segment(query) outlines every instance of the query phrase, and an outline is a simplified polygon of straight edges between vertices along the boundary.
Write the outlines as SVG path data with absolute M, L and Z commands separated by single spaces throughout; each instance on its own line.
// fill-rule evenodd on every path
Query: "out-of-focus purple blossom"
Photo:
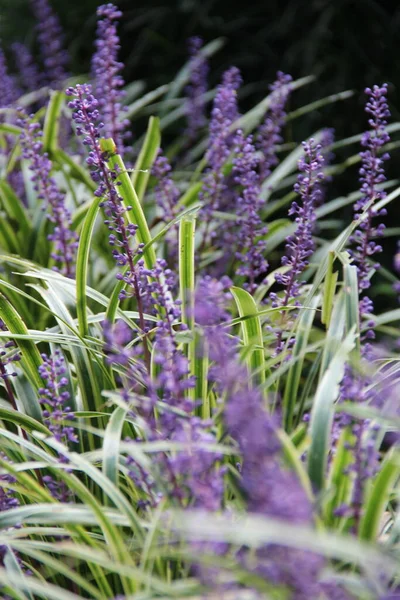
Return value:
M 53 232 L 47 238 L 55 244 L 51 256 L 56 263 L 56 269 L 68 277 L 73 277 L 75 272 L 75 261 L 78 244 L 77 234 L 72 229 L 72 222 L 71 215 L 65 203 L 65 196 L 60 191 L 55 180 L 51 175 L 52 163 L 47 153 L 43 151 L 43 136 L 40 124 L 26 119 L 20 119 L 19 123 L 23 130 L 20 136 L 23 157 L 29 162 L 29 168 L 32 173 L 31 181 L 33 182 L 37 197 L 43 201 L 43 208 L 47 213 L 47 217 L 54 226 Z
M 60 350 L 55 350 L 54 354 L 50 356 L 42 354 L 43 363 L 38 367 L 39 374 L 47 386 L 39 389 L 39 401 L 43 407 L 43 413 L 44 421 L 56 440 L 67 445 L 78 441 L 73 425 L 67 425 L 66 422 L 74 421 L 75 416 L 68 404 L 71 396 L 67 390 L 68 380 L 65 376 L 66 372 L 66 368 L 64 359 Z M 64 461 L 67 460 L 63 457 L 59 457 Z
M 332 162 L 335 156 L 333 152 L 330 149 L 334 142 L 335 138 L 335 130 L 332 128 L 325 128 L 322 132 L 320 140 L 321 149 L 321 153 L 324 159 L 324 168 L 328 167 Z M 332 181 L 332 177 L 324 173 L 324 180 L 317 185 L 319 188 L 319 193 L 317 194 L 315 206 L 317 207 L 323 204 L 325 199 L 327 184 Z
M 201 283 L 196 303 L 196 319 L 204 329 L 211 350 L 210 357 L 213 362 L 212 374 L 218 394 L 225 399 L 224 420 L 227 432 L 236 441 L 241 458 L 240 483 L 250 513 L 265 515 L 291 523 L 313 525 L 313 508 L 303 488 L 295 475 L 283 467 L 281 445 L 277 433 L 277 423 L 264 406 L 264 399 L 260 390 L 249 387 L 247 368 L 239 361 L 235 340 L 229 336 L 229 330 L 224 325 L 226 314 L 226 302 L 221 282 L 206 278 Z M 325 562 L 323 557 L 309 552 L 269 544 L 251 554 L 244 548 L 239 551 L 238 558 L 242 565 L 274 584 L 287 587 L 291 598 L 298 600 L 323 596 L 324 585 L 319 578 Z
M 271 171 L 278 163 L 277 154 L 277 146 L 283 142 L 281 133 L 285 120 L 286 115 L 285 110 L 285 105 L 291 92 L 290 82 L 292 81 L 292 76 L 278 71 L 276 80 L 269 88 L 271 92 L 270 105 L 265 117 L 264 121 L 259 128 L 256 140 L 256 147 L 261 153 L 261 157 L 259 169 L 260 176 L 262 181 L 270 175 Z
M 5 108 L 10 107 L 17 100 L 20 95 L 20 92 L 17 87 L 14 78 L 9 74 L 7 66 L 6 59 L 2 50 L 0 48 L 0 79 L 2 83 L 2 91 L 0 99 L 0 107 Z
M 238 228 L 238 251 L 236 255 L 241 263 L 237 272 L 248 280 L 246 287 L 251 294 L 257 289 L 257 279 L 262 275 L 266 274 L 268 267 L 268 263 L 264 257 L 266 246 L 265 241 L 261 238 L 267 233 L 267 228 L 263 225 L 259 215 L 259 210 L 261 206 L 259 176 L 257 172 L 258 160 L 256 156 L 251 136 L 245 137 L 241 129 L 236 133 L 233 166 L 234 182 L 241 187 L 237 201 Z
M 393 263 L 394 269 L 398 276 L 399 274 L 400 276 L 400 242 L 398 242 L 397 245 L 397 251 L 395 255 L 394 256 Z M 393 284 L 393 288 L 396 293 L 397 293 L 399 301 L 400 301 L 400 281 L 398 281 Z
M 172 169 L 167 158 L 162 152 L 161 147 L 152 168 L 152 175 L 158 180 L 154 190 L 156 201 L 158 206 L 161 210 L 161 220 L 166 224 L 170 223 L 177 215 L 179 211 L 178 202 L 180 197 L 180 193 L 170 174 Z M 165 237 L 168 249 L 167 252 L 169 264 L 175 264 L 176 262 L 178 247 L 178 225 L 174 225 L 167 233 Z
M 307 142 L 303 142 L 304 157 L 299 160 L 298 167 L 300 172 L 297 182 L 294 187 L 295 192 L 300 196 L 301 204 L 294 200 L 288 215 L 295 215 L 296 229 L 295 233 L 287 238 L 286 253 L 282 259 L 282 265 L 289 268 L 286 272 L 275 274 L 276 281 L 284 287 L 283 298 L 274 293 L 269 294 L 273 307 L 286 307 L 300 294 L 301 284 L 299 277 L 309 264 L 308 260 L 314 251 L 313 230 L 316 219 L 315 206 L 321 196 L 321 182 L 325 179 L 322 171 L 324 160 L 321 150 L 321 146 L 311 139 Z M 284 347 L 283 332 L 281 328 L 278 332 L 276 352 L 280 353 Z
M 124 85 L 124 80 L 121 74 L 123 64 L 117 60 L 120 44 L 117 32 L 117 23 L 122 16 L 122 12 L 113 4 L 109 3 L 101 6 L 97 9 L 98 23 L 97 31 L 96 48 L 92 61 L 92 71 L 95 78 L 95 94 L 98 99 L 98 107 L 104 123 L 104 136 L 112 138 L 117 148 L 118 153 L 122 155 L 124 151 L 124 141 L 127 136 L 127 128 L 130 122 L 123 118 L 123 108 L 121 103 L 125 93 L 123 89 Z
M 360 153 L 361 159 L 361 166 L 359 171 L 361 187 L 361 196 L 354 206 L 354 218 L 359 219 L 365 211 L 366 215 L 350 239 L 354 246 L 350 252 L 358 272 L 358 284 L 360 297 L 370 286 L 370 278 L 372 269 L 379 269 L 379 262 L 371 265 L 370 261 L 373 256 L 382 251 L 382 246 L 373 240 L 382 236 L 385 228 L 384 224 L 373 225 L 373 218 L 386 216 L 386 209 L 376 210 L 376 202 L 386 197 L 386 192 L 379 187 L 386 179 L 384 169 L 384 162 L 390 158 L 388 153 L 381 153 L 382 147 L 391 140 L 387 131 L 387 119 L 390 115 L 386 98 L 387 92 L 387 84 L 383 84 L 381 88 L 376 85 L 372 89 L 366 88 L 365 92 L 368 98 L 365 110 L 370 116 L 368 122 L 371 129 L 363 134 L 361 144 L 365 150 Z M 360 317 L 364 318 L 373 311 L 373 303 L 368 297 L 364 297 L 360 303 Z M 371 320 L 363 340 L 374 338 L 373 324 Z M 370 344 L 365 344 L 363 351 L 368 354 L 370 348 Z
M 156 159 L 152 168 L 152 175 L 159 181 L 155 187 L 155 195 L 158 205 L 162 212 L 161 215 L 161 219 L 166 223 L 168 223 L 177 216 L 178 210 L 177 203 L 180 195 L 179 191 L 170 175 L 172 170 L 168 160 L 160 148 Z
M 47 80 L 48 84 L 54 87 L 59 87 L 62 82 L 67 78 L 68 74 L 66 68 L 68 61 L 68 55 L 64 47 L 64 35 L 58 17 L 53 10 L 48 0 L 31 0 L 32 9 L 36 18 L 39 43 Z
M 203 187 L 199 197 L 204 204 L 202 211 L 202 220 L 205 224 L 204 240 L 203 245 L 208 241 L 210 223 L 213 212 L 218 210 L 222 195 L 225 189 L 223 167 L 232 149 L 234 137 L 231 128 L 234 121 L 238 118 L 237 93 L 241 83 L 240 71 L 236 67 L 232 67 L 224 73 L 222 82 L 218 87 L 216 96 L 214 100 L 211 116 L 209 135 L 209 144 L 206 159 L 209 167 L 203 182 Z M 211 232 L 211 238 L 215 237 L 216 232 Z
M 204 96 L 207 91 L 207 77 L 209 69 L 207 59 L 201 52 L 203 41 L 200 37 L 193 37 L 189 39 L 189 46 L 190 62 L 189 66 L 190 72 L 190 81 L 186 90 L 187 94 L 186 107 L 187 127 L 186 134 L 190 142 L 194 141 L 198 132 L 206 125 L 205 104 L 205 100 Z
M 40 72 L 37 65 L 34 60 L 32 55 L 26 46 L 21 43 L 17 42 L 12 45 L 13 52 L 15 59 L 16 65 L 23 88 L 28 92 L 36 91 L 43 85 L 43 76 Z

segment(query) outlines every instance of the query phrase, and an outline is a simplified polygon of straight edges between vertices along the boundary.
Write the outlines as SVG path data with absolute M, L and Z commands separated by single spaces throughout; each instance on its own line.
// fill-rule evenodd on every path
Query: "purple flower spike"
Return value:
M 0 48 L 0 80 L 2 83 L 0 102 L 0 108 L 11 106 L 18 98 L 20 94 L 17 88 L 13 77 L 9 75 L 5 57 L 3 52 Z
M 286 254 L 282 259 L 282 265 L 289 269 L 284 273 L 275 274 L 275 278 L 278 283 L 284 286 L 284 293 L 282 298 L 275 293 L 270 294 L 273 307 L 285 307 L 300 294 L 301 284 L 299 277 L 309 264 L 309 258 L 314 252 L 314 243 L 312 235 L 316 218 L 315 211 L 315 205 L 319 201 L 321 193 L 321 182 L 325 179 L 322 171 L 324 160 L 321 150 L 321 146 L 311 139 L 307 142 L 303 142 L 304 157 L 299 160 L 298 166 L 300 174 L 294 188 L 295 192 L 300 196 L 301 204 L 296 201 L 292 203 L 289 215 L 295 215 L 296 229 L 295 233 L 287 238 Z M 283 331 L 278 331 L 277 354 L 284 349 Z
M 166 224 L 173 220 L 177 215 L 179 211 L 178 201 L 180 197 L 180 193 L 178 189 L 170 175 L 172 169 L 167 158 L 162 152 L 161 147 L 152 168 L 152 175 L 157 178 L 158 182 L 154 189 L 156 201 L 158 206 L 161 210 L 161 220 Z M 169 264 L 175 265 L 178 251 L 178 232 L 179 226 L 175 224 L 167 233 L 165 237 L 168 244 L 168 254 Z
M 245 285 L 250 293 L 254 293 L 257 287 L 256 279 L 267 272 L 268 263 L 264 257 L 265 249 L 265 241 L 260 237 L 266 234 L 267 230 L 262 224 L 259 214 L 260 203 L 260 193 L 259 176 L 257 172 L 258 160 L 256 156 L 251 135 L 246 138 L 240 129 L 235 138 L 235 157 L 233 163 L 233 175 L 235 183 L 241 186 L 240 196 L 237 200 L 237 212 L 239 219 L 237 223 L 239 227 L 238 236 L 238 248 L 237 257 L 241 262 L 237 272 L 250 281 Z
M 206 125 L 205 104 L 204 96 L 207 90 L 208 63 L 205 57 L 201 52 L 203 41 L 200 37 L 193 37 L 189 39 L 189 52 L 191 57 L 190 64 L 190 82 L 187 88 L 187 97 L 186 114 L 188 124 L 186 134 L 190 141 L 194 141 L 199 130 L 200 130 Z
M 25 90 L 28 92 L 37 91 L 43 84 L 43 78 L 29 50 L 24 44 L 16 42 L 12 46 L 12 48 L 14 55 L 21 82 Z
M 204 204 L 202 211 L 202 217 L 205 224 L 205 231 L 203 239 L 203 246 L 207 244 L 211 218 L 214 211 L 218 210 L 225 187 L 223 169 L 224 164 L 229 156 L 233 143 L 234 136 L 231 131 L 232 124 L 238 118 L 237 93 L 241 83 L 240 71 L 236 67 L 232 67 L 223 74 L 223 80 L 217 91 L 213 106 L 210 125 L 209 148 L 206 157 L 209 168 L 204 180 L 203 188 L 199 197 Z M 215 237 L 215 232 L 212 232 L 211 237 Z
M 68 74 L 66 70 L 66 66 L 68 62 L 68 55 L 63 46 L 64 40 L 63 32 L 58 17 L 54 12 L 47 0 L 31 0 L 32 7 L 36 18 L 37 24 L 38 36 L 46 74 L 47 81 L 51 86 L 59 87 L 60 83 L 67 78 Z
M 388 153 L 381 153 L 382 147 L 391 140 L 386 128 L 387 120 L 390 114 L 386 98 L 387 92 L 387 83 L 380 87 L 375 85 L 372 90 L 367 87 L 365 91 L 368 97 L 365 110 L 370 116 L 368 123 L 371 129 L 363 134 L 361 144 L 365 150 L 360 153 L 361 159 L 361 166 L 359 171 L 361 187 L 361 198 L 354 204 L 354 217 L 358 220 L 365 211 L 365 217 L 353 235 L 350 241 L 354 244 L 351 255 L 358 271 L 358 279 L 359 295 L 363 294 L 370 286 L 371 269 L 379 269 L 379 263 L 371 264 L 371 257 L 382 251 L 382 246 L 373 240 L 382 236 L 385 228 L 384 224 L 373 225 L 373 218 L 386 216 L 386 209 L 376 210 L 375 206 L 376 202 L 386 197 L 386 192 L 379 187 L 386 179 L 384 168 L 384 162 L 390 158 Z M 373 311 L 373 302 L 365 296 L 360 303 L 360 317 L 363 318 Z M 372 321 L 363 339 L 374 338 Z M 362 351 L 367 353 L 371 347 L 367 343 Z
M 75 420 L 75 416 L 68 404 L 71 395 L 67 392 L 68 380 L 65 376 L 66 372 L 65 361 L 60 351 L 56 350 L 53 356 L 49 356 L 42 354 L 43 363 L 38 370 L 41 377 L 46 383 L 46 387 L 38 389 L 40 396 L 39 400 L 43 407 L 44 422 L 52 433 L 57 441 L 66 444 L 79 442 L 73 427 L 64 423 Z M 65 457 L 61 457 L 61 460 L 65 461 Z
M 290 84 L 293 77 L 278 71 L 276 81 L 270 86 L 271 96 L 271 100 L 269 110 L 267 111 L 264 123 L 259 128 L 257 139 L 257 148 L 262 154 L 262 159 L 260 163 L 260 174 L 261 180 L 265 179 L 270 175 L 272 168 L 279 164 L 276 153 L 278 145 L 282 143 L 282 138 L 281 133 L 285 120 L 286 114 L 284 108 L 291 91 Z
M 112 138 L 120 154 L 124 154 L 124 140 L 127 136 L 126 130 L 130 122 L 123 118 L 123 110 L 121 102 L 125 94 L 123 90 L 124 80 L 121 74 L 123 64 L 117 60 L 120 44 L 117 32 L 117 23 L 123 13 L 114 5 L 110 3 L 101 6 L 96 10 L 99 18 L 97 31 L 96 50 L 92 60 L 92 71 L 95 78 L 95 93 L 99 103 L 99 110 L 104 121 L 104 136 Z
M 68 277 L 74 277 L 75 271 L 75 261 L 78 244 L 77 234 L 71 228 L 72 224 L 71 215 L 65 204 L 65 198 L 58 188 L 55 179 L 51 177 L 52 165 L 47 153 L 43 152 L 43 136 L 39 122 L 29 122 L 26 118 L 20 120 L 19 124 L 24 129 L 20 137 L 23 157 L 29 162 L 29 168 L 32 173 L 31 179 L 34 183 L 34 187 L 38 198 L 42 200 L 49 220 L 55 225 L 53 231 L 47 238 L 54 243 L 54 249 L 51 255 L 57 265 L 57 269 Z

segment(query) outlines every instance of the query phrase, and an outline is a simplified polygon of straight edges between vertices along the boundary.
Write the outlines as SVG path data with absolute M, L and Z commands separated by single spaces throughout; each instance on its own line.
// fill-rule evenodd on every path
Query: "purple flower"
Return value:
M 66 89 L 66 95 L 73 97 L 68 106 L 74 111 L 72 117 L 75 123 L 77 135 L 83 136 L 83 143 L 89 150 L 86 161 L 91 170 L 91 177 L 98 187 L 95 192 L 96 197 L 103 198 L 102 205 L 106 218 L 105 223 L 110 231 L 109 238 L 109 243 L 112 248 L 112 254 L 117 266 L 122 268 L 116 277 L 127 285 L 129 291 L 123 290 L 120 295 L 121 300 L 130 294 L 136 298 L 139 315 L 140 327 L 142 331 L 146 331 L 142 298 L 142 292 L 140 288 L 140 265 L 136 265 L 136 261 L 142 252 L 143 244 L 139 244 L 134 249 L 133 244 L 136 234 L 137 226 L 126 221 L 125 213 L 132 207 L 124 207 L 123 200 L 116 190 L 115 182 L 118 174 L 108 168 L 106 154 L 102 152 L 100 145 L 100 131 L 104 126 L 100 119 L 98 107 L 100 102 L 91 94 L 91 86 L 86 84 L 77 86 Z M 143 344 L 147 369 L 150 370 L 150 355 L 146 339 L 144 337 Z
M 167 158 L 162 152 L 161 147 L 152 168 L 152 175 L 158 180 L 154 190 L 156 201 L 158 206 L 161 210 L 161 220 L 166 224 L 170 223 L 177 215 L 179 211 L 178 202 L 180 197 L 180 193 L 170 174 L 172 169 Z M 178 248 L 178 225 L 174 225 L 167 233 L 165 237 L 168 248 L 167 253 L 170 265 L 176 263 Z
M 203 239 L 203 246 L 207 244 L 208 240 L 210 223 L 213 212 L 218 210 L 222 195 L 225 189 L 225 179 L 223 171 L 223 167 L 231 151 L 234 137 L 231 131 L 232 124 L 238 118 L 237 97 L 237 91 L 241 83 L 240 72 L 235 66 L 224 73 L 222 82 L 218 87 L 216 96 L 214 100 L 211 116 L 209 140 L 209 146 L 206 156 L 209 167 L 204 179 L 202 191 L 199 196 L 204 205 L 202 209 L 202 219 L 205 224 L 205 229 Z M 211 231 L 211 238 L 215 237 L 216 233 Z
M 234 182 L 240 186 L 240 195 L 237 200 L 237 208 L 236 213 L 239 217 L 237 223 L 239 227 L 238 234 L 238 251 L 236 255 L 241 263 L 236 272 L 250 281 L 245 286 L 251 294 L 257 289 L 257 278 L 266 274 L 268 263 L 264 257 L 266 245 L 262 238 L 268 230 L 263 225 L 259 215 L 259 210 L 261 205 L 260 196 L 259 176 L 257 172 L 258 161 L 255 152 L 251 135 L 246 138 L 240 129 L 236 134 L 233 167 Z
M 187 127 L 186 134 L 191 142 L 195 140 L 198 133 L 206 124 L 205 105 L 205 101 L 204 96 L 207 91 L 207 86 L 208 64 L 204 54 L 200 53 L 203 45 L 203 40 L 199 37 L 193 37 L 189 39 L 189 52 L 191 57 L 189 66 L 190 70 L 190 81 L 186 90 L 187 96 L 186 107 Z
M 32 55 L 28 49 L 24 44 L 16 42 L 12 46 L 17 68 L 22 85 L 27 92 L 37 91 L 42 85 L 43 81 L 43 77 L 38 68 L 34 60 Z
M 249 386 L 247 369 L 239 360 L 235 340 L 229 336 L 229 330 L 223 325 L 226 318 L 226 300 L 223 292 L 224 284 L 206 277 L 201 283 L 196 298 L 196 319 L 203 328 L 210 350 L 210 358 L 213 362 L 212 375 L 218 395 L 225 400 L 223 415 L 226 431 L 237 444 L 241 462 L 239 483 L 250 513 L 264 515 L 291 523 L 313 525 L 313 508 L 297 477 L 283 467 L 281 444 L 278 437 L 277 422 L 265 408 L 265 401 L 260 390 Z M 320 596 L 324 588 L 319 576 L 325 564 L 324 558 L 310 552 L 273 545 L 268 545 L 252 553 L 241 547 L 237 555 L 238 561 L 245 567 L 273 584 L 286 587 L 291 598 L 303 600 Z
M 99 18 L 97 31 L 96 50 L 92 59 L 92 69 L 95 79 L 95 94 L 98 99 L 98 108 L 104 122 L 104 136 L 112 138 L 120 154 L 124 154 L 124 141 L 127 136 L 126 129 L 130 122 L 123 118 L 123 111 L 121 102 L 125 94 L 123 90 L 124 82 L 121 72 L 124 65 L 117 60 L 120 44 L 117 32 L 117 23 L 123 13 L 114 5 L 110 3 L 101 6 L 96 10 Z
M 270 106 L 266 114 L 264 122 L 259 128 L 256 140 L 256 147 L 260 151 L 262 156 L 259 169 L 261 180 L 266 179 L 270 174 L 272 170 L 278 163 L 276 152 L 278 145 L 282 143 L 282 138 L 281 133 L 285 120 L 286 114 L 284 108 L 291 91 L 290 84 L 292 77 L 279 71 L 275 82 L 269 88 L 271 92 Z
M 3 52 L 0 48 L 0 79 L 2 82 L 2 91 L 0 101 L 0 108 L 9 107 L 16 101 L 20 95 L 20 93 L 16 85 L 14 78 L 9 74 L 5 57 Z
M 65 204 L 64 194 L 60 192 L 55 180 L 51 175 L 52 163 L 47 153 L 43 152 L 43 135 L 39 123 L 30 121 L 26 118 L 20 120 L 19 124 L 23 129 L 20 139 L 23 157 L 29 162 L 29 168 L 32 173 L 31 181 L 34 182 L 34 188 L 39 199 L 43 201 L 43 207 L 47 212 L 47 217 L 54 226 L 53 231 L 47 238 L 55 244 L 51 256 L 56 263 L 58 270 L 68 277 L 74 277 L 76 252 L 78 245 L 78 236 L 72 229 L 72 222 L 71 215 Z
M 48 0 L 31 0 L 33 11 L 36 18 L 38 35 L 41 53 L 43 59 L 47 80 L 49 85 L 59 87 L 60 83 L 65 80 L 68 74 L 66 70 L 66 66 L 68 62 L 68 55 L 63 46 L 64 40 L 63 32 L 58 17 L 54 12 L 49 4 Z
M 312 235 L 316 218 L 315 211 L 315 206 L 321 195 L 321 183 L 324 179 L 322 168 L 324 164 L 324 160 L 321 150 L 321 146 L 311 139 L 307 142 L 303 142 L 304 157 L 300 159 L 298 165 L 300 174 L 294 188 L 295 192 L 300 196 L 301 204 L 296 201 L 292 203 L 289 215 L 295 215 L 296 229 L 295 233 L 287 238 L 286 253 L 282 260 L 282 265 L 289 268 L 286 272 L 275 275 L 276 281 L 284 287 L 283 298 L 274 293 L 269 294 L 273 307 L 285 307 L 300 294 L 301 284 L 299 277 L 309 264 L 309 258 L 314 252 L 314 243 Z M 276 351 L 278 353 L 282 351 L 284 346 L 282 329 L 279 329 Z
M 68 380 L 65 376 L 66 372 L 65 362 L 60 350 L 55 350 L 54 354 L 50 357 L 45 354 L 41 355 L 43 362 L 39 367 L 39 374 L 46 383 L 46 387 L 40 388 L 39 391 L 40 396 L 39 401 L 44 408 L 43 413 L 45 423 L 54 436 L 57 441 L 65 444 L 72 443 L 76 443 L 78 439 L 75 433 L 73 426 L 64 424 L 66 422 L 75 420 L 75 416 L 68 404 L 71 396 L 67 390 Z
M 373 240 L 382 236 L 385 228 L 384 224 L 373 225 L 373 218 L 386 215 L 386 209 L 376 210 L 375 206 L 376 202 L 386 197 L 386 192 L 379 187 L 386 179 L 384 169 L 384 162 L 390 158 L 388 153 L 381 153 L 382 147 L 391 140 L 386 128 L 387 120 L 390 114 L 386 98 L 387 92 L 387 83 L 381 87 L 374 85 L 373 89 L 366 88 L 365 92 L 369 98 L 365 110 L 370 116 L 368 123 L 371 129 L 363 134 L 361 144 L 365 149 L 361 154 L 361 166 L 359 171 L 361 187 L 361 196 L 354 206 L 354 215 L 357 220 L 366 212 L 365 217 L 354 233 L 350 241 L 354 244 L 351 254 L 354 263 L 357 267 L 359 294 L 363 294 L 370 286 L 371 269 L 379 269 L 379 262 L 371 265 L 370 258 L 383 250 L 381 246 Z M 360 302 L 360 317 L 363 318 L 373 311 L 373 302 L 365 295 Z M 371 320 L 368 329 L 362 340 L 374 338 L 373 325 Z M 369 344 L 365 344 L 363 351 L 368 354 L 370 348 Z

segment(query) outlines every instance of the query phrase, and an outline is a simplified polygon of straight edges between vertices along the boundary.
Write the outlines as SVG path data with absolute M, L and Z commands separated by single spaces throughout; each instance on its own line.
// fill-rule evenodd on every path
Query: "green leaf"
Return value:
M 103 443 L 103 473 L 118 487 L 119 463 L 119 449 L 122 431 L 126 416 L 127 410 L 122 407 L 118 407 L 113 413 L 110 418 L 105 431 Z
M 319 297 L 317 295 L 312 299 L 310 309 L 302 310 L 299 318 L 296 323 L 296 328 L 295 343 L 291 355 L 293 362 L 289 370 L 285 387 L 283 402 L 284 423 L 286 432 L 290 433 L 293 428 L 293 420 L 296 403 L 300 396 L 299 391 L 300 380 L 304 362 L 305 354 L 313 321 L 315 316 L 315 312 L 319 302 Z
M 112 139 L 101 139 L 100 144 L 102 151 L 108 153 L 109 157 L 107 162 L 110 169 L 118 173 L 115 181 L 122 185 L 116 185 L 117 192 L 122 196 L 125 206 L 131 206 L 133 210 L 127 211 L 126 215 L 130 223 L 136 224 L 138 228 L 137 235 L 139 242 L 148 246 L 143 252 L 143 255 L 147 268 L 151 269 L 154 265 L 156 261 L 156 256 L 154 248 L 151 243 L 151 234 L 142 208 L 134 187 L 121 157 L 116 152 L 116 148 Z
M 400 473 L 400 460 L 398 451 L 391 451 L 385 458 L 379 472 L 375 480 L 372 484 L 372 489 L 365 503 L 365 506 L 360 525 L 360 530 L 359 535 L 361 539 L 373 541 L 377 539 L 379 532 L 379 528 L 383 514 L 387 507 L 388 502 L 393 486 L 398 478 Z
M 338 276 L 338 272 L 333 273 L 333 266 L 335 255 L 333 251 L 329 251 L 328 258 L 327 272 L 325 278 L 322 309 L 321 322 L 327 326 L 329 326 L 333 305 L 333 301 L 335 293 Z
M 87 290 L 86 292 L 89 262 L 89 258 L 91 243 L 94 227 L 100 208 L 101 198 L 95 198 L 92 203 L 86 216 L 80 236 L 76 262 L 76 291 L 77 315 L 80 335 L 84 337 L 88 335 L 88 323 L 87 318 L 88 314 L 87 305 Z
M 328 450 L 330 446 L 330 439 L 334 410 L 334 403 L 338 396 L 339 390 L 339 385 L 343 377 L 345 364 L 351 351 L 354 347 L 355 341 L 355 330 L 353 329 L 346 337 L 330 363 L 321 380 L 316 391 L 311 412 L 310 429 L 311 444 L 308 456 L 308 470 L 309 476 L 314 486 L 319 490 L 323 488 L 325 484 L 325 479 Z
M 360 330 L 359 321 L 359 304 L 358 283 L 357 268 L 355 265 L 344 265 L 344 287 L 346 310 L 346 329 L 347 333 L 354 329 L 357 335 L 356 342 L 357 350 L 360 351 L 360 338 L 359 334 Z
M 61 111 L 65 96 L 64 92 L 52 90 L 50 94 L 50 99 L 47 107 L 43 131 L 43 149 L 51 155 L 58 147 L 59 132 L 60 128 Z
M 254 385 L 262 385 L 265 381 L 265 366 L 264 349 L 261 322 L 257 312 L 257 306 L 252 296 L 246 291 L 237 287 L 232 287 L 230 290 L 235 300 L 239 313 L 240 317 L 249 317 L 242 321 L 241 326 L 242 336 L 244 345 L 252 347 L 252 351 L 247 356 L 247 362 L 250 374 L 252 378 Z
M 132 184 L 137 194 L 138 199 L 141 203 L 144 197 L 151 171 L 152 166 L 157 156 L 158 151 L 160 147 L 161 139 L 159 121 L 158 117 L 150 117 L 145 139 L 138 157 L 133 171 L 131 177 Z
M 42 363 L 39 351 L 33 341 L 20 339 L 16 342 L 21 351 L 21 359 L 20 363 L 24 371 L 34 387 L 37 389 L 42 386 L 42 381 L 38 373 L 38 368 Z M 0 293 L 0 317 L 5 323 L 8 329 L 11 333 L 28 335 L 29 333 L 22 319 L 4 295 Z

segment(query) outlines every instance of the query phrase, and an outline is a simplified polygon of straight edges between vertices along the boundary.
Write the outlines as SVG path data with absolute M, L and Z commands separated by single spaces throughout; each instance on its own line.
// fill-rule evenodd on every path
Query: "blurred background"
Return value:
M 385 81 L 391 84 L 390 97 L 392 108 L 398 106 L 397 98 L 400 79 L 400 3 L 373 0 L 232 0 L 116 0 L 116 4 L 124 11 L 124 18 L 120 30 L 126 81 L 145 79 L 148 90 L 172 80 L 187 57 L 187 39 L 193 35 L 200 35 L 206 42 L 219 37 L 225 38 L 225 44 L 212 60 L 210 84 L 215 85 L 224 69 L 234 64 L 241 69 L 245 82 L 254 84 L 245 100 L 250 104 L 263 95 L 278 69 L 288 72 L 295 78 L 311 74 L 318 75 L 318 80 L 313 91 L 308 88 L 302 91 L 299 103 L 351 88 L 357 91 L 354 101 L 347 103 L 346 109 L 331 113 L 340 113 L 331 124 L 340 128 L 342 118 L 353 131 L 359 130 L 357 117 L 349 120 L 348 115 L 354 112 L 364 86 Z M 104 2 L 96 0 L 50 0 L 62 22 L 71 59 L 71 72 L 80 74 L 88 71 L 96 25 L 95 8 Z M 5 51 L 13 41 L 24 41 L 33 50 L 35 45 L 34 21 L 28 0 L 0 0 L 0 34 Z
M 239 104 L 243 112 L 265 97 L 278 69 L 291 74 L 294 79 L 312 74 L 316 76 L 315 82 L 296 91 L 288 109 L 297 108 L 326 96 L 350 89 L 356 93 L 349 99 L 314 110 L 287 126 L 286 139 L 300 141 L 322 126 L 335 127 L 337 140 L 365 130 L 367 121 L 363 108 L 365 102 L 364 87 L 385 82 L 389 83 L 389 101 L 393 121 L 399 121 L 400 57 L 400 3 L 377 0 L 227 0 L 113 0 L 125 14 L 119 29 L 121 40 L 121 59 L 125 66 L 124 75 L 126 82 L 144 80 L 146 92 L 172 80 L 187 59 L 187 41 L 190 36 L 200 35 L 206 43 L 219 37 L 224 39 L 223 47 L 211 58 L 209 82 L 211 88 L 218 83 L 224 70 L 233 64 L 240 68 L 244 82 Z M 96 7 L 105 2 L 100 0 L 49 0 L 61 20 L 70 57 L 70 71 L 77 76 L 89 72 L 96 27 Z M 2 46 L 12 64 L 11 42 L 24 41 L 34 54 L 38 54 L 34 19 L 29 0 L 0 0 L 0 34 Z M 332 198 L 358 188 L 357 167 L 348 170 L 333 181 L 330 191 Z M 391 269 L 397 237 L 386 239 L 384 263 Z M 398 151 L 393 151 L 388 177 L 398 177 L 397 161 Z M 390 211 L 395 218 L 399 215 L 398 207 L 391 206 Z M 163 133 L 163 144 L 174 132 Z M 352 216 L 350 207 L 345 217 L 348 221 Z M 342 160 L 339 150 L 337 160 Z

